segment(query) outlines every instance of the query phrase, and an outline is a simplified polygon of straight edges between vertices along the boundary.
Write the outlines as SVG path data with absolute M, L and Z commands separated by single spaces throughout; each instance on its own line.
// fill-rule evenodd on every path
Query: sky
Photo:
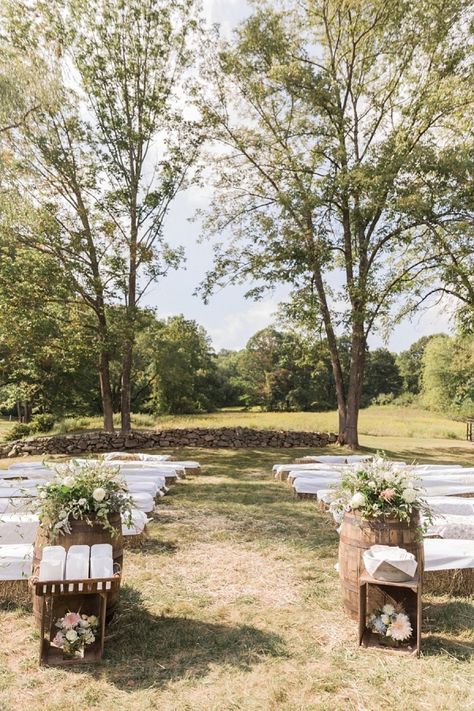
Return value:
M 166 239 L 173 245 L 183 245 L 186 253 L 186 262 L 184 268 L 172 272 L 159 283 L 151 287 L 145 300 L 146 305 L 156 307 L 158 316 L 162 318 L 181 313 L 187 318 L 195 320 L 206 329 L 212 340 L 215 349 L 241 349 L 254 333 L 272 323 L 279 303 L 287 298 L 290 288 L 281 286 L 256 303 L 244 298 L 246 287 L 227 287 L 214 294 L 206 305 L 194 291 L 212 265 L 212 244 L 208 242 L 199 243 L 199 224 L 189 221 L 198 208 L 205 208 L 210 198 L 205 189 L 193 187 L 177 197 L 168 216 L 165 232 Z M 393 329 L 387 341 L 377 334 L 370 335 L 369 348 L 385 346 L 396 352 L 404 350 L 423 335 L 449 331 L 452 323 L 451 311 L 443 304 L 416 315 L 411 321 L 407 319 Z M 210 22 L 219 24 L 223 33 L 228 36 L 236 25 L 249 12 L 245 0 L 203 0 L 205 14 Z

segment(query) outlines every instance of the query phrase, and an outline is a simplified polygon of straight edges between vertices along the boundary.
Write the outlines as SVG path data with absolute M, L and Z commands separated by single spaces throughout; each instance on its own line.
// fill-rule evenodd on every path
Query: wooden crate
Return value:
M 41 601 L 41 619 L 39 661 L 39 665 L 56 665 L 67 666 L 76 664 L 93 663 L 99 661 L 103 655 L 107 604 L 108 595 L 115 592 L 120 585 L 121 573 L 116 573 L 113 577 L 109 578 L 51 581 L 38 581 L 36 577 L 30 581 Z M 100 624 L 99 636 L 94 643 L 85 647 L 84 657 L 69 658 L 65 656 L 62 650 L 50 644 L 57 631 L 55 624 L 57 619 L 62 617 L 69 611 L 78 612 L 89 615 L 97 615 Z
M 358 618 L 359 634 L 359 645 L 368 648 L 380 648 L 398 654 L 406 654 L 419 656 L 421 644 L 422 604 L 421 603 L 421 587 L 418 577 L 406 582 L 381 582 L 364 573 L 359 580 L 359 614 Z M 398 647 L 391 647 L 381 644 L 379 635 L 372 632 L 367 626 L 367 617 L 374 607 L 381 607 L 387 603 L 395 605 L 401 604 L 409 618 L 413 629 L 411 640 L 407 643 L 403 643 Z

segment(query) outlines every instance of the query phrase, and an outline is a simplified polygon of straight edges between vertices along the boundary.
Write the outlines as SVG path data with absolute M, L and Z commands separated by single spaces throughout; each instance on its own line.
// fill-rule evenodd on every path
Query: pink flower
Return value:
M 73 612 L 68 612 L 65 616 L 63 620 L 63 628 L 66 629 L 70 629 L 77 625 L 80 620 L 81 620 L 81 616 L 77 613 Z
M 62 632 L 58 632 L 52 641 L 52 644 L 58 647 L 62 647 L 64 645 L 65 639 L 65 638 Z
M 380 493 L 379 498 L 380 498 L 388 502 L 392 500 L 396 495 L 396 491 L 393 489 L 387 488 Z

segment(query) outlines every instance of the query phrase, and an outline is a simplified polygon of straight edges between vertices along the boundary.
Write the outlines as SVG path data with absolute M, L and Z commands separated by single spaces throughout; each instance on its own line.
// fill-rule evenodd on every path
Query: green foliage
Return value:
M 215 197 L 205 225 L 206 234 L 220 237 L 214 267 L 203 286 L 206 295 L 218 284 L 257 282 L 248 293 L 253 298 L 280 282 L 311 293 L 317 313 L 312 332 L 324 325 L 337 387 L 342 439 L 357 445 L 356 429 L 367 335 L 378 326 L 390 327 L 402 295 L 417 290 L 420 273 L 429 268 L 432 255 L 423 259 L 432 229 L 426 214 L 427 197 L 436 202 L 436 195 L 426 195 L 426 180 L 442 159 L 436 146 L 447 125 L 453 127 L 449 138 L 456 142 L 462 120 L 470 123 L 472 39 L 465 31 L 473 17 L 472 4 L 466 0 L 450 0 L 440 8 L 428 0 L 412 3 L 382 0 L 359 3 L 319 0 L 310 3 L 257 1 L 255 12 L 241 24 L 231 41 L 222 44 L 219 57 L 206 66 L 207 91 L 201 107 L 223 152 L 213 152 Z M 351 368 L 344 384 L 336 335 L 341 327 L 351 336 Z
M 43 433 L 48 432 L 54 428 L 55 422 L 55 418 L 53 415 L 44 413 L 46 414 L 39 414 L 34 416 L 30 425 L 30 429 L 32 433 Z
M 397 359 L 397 363 L 403 383 L 403 388 L 404 392 L 416 395 L 420 393 L 422 388 L 422 382 L 423 360 L 425 349 L 427 345 L 433 337 L 431 335 L 421 337 L 406 350 L 398 354 Z
M 41 525 L 48 529 L 53 539 L 60 535 L 71 532 L 71 520 L 82 520 L 91 526 L 96 522 L 116 536 L 117 530 L 110 525 L 109 515 L 115 513 L 126 514 L 128 523 L 131 521 L 132 498 L 128 492 L 125 482 L 119 479 L 119 469 L 101 466 L 85 466 L 78 468 L 72 463 L 58 465 L 56 478 L 39 488 L 39 497 L 37 502 Z
M 372 402 L 377 402 L 381 405 L 380 398 L 383 395 L 391 401 L 401 393 L 402 389 L 402 380 L 394 354 L 384 348 L 379 348 L 372 351 L 368 351 L 366 355 L 366 362 L 363 391 L 362 404 L 366 405 Z
M 425 406 L 436 411 L 443 411 L 458 415 L 472 417 L 474 413 L 474 336 L 457 337 L 438 336 L 430 340 L 426 347 L 423 362 L 423 390 L 422 401 Z
M 18 422 L 9 430 L 5 436 L 5 441 L 13 441 L 24 437 L 28 437 L 31 433 L 31 428 L 29 424 L 23 423 Z
M 151 406 L 155 412 L 166 413 L 188 413 L 208 411 L 214 409 L 218 391 L 218 380 L 216 362 L 209 338 L 203 328 L 194 321 L 186 319 L 182 316 L 171 317 L 165 322 L 157 322 L 147 335 L 148 345 L 152 355 L 151 370 L 153 378 L 151 389 Z

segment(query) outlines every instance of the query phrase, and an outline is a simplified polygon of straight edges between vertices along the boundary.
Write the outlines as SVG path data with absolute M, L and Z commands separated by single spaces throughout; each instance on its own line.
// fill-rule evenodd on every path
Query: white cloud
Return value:
M 246 308 L 229 314 L 220 325 L 207 326 L 208 331 L 212 339 L 214 346 L 217 351 L 222 348 L 237 349 L 242 348 L 246 341 L 256 332 L 264 328 L 274 321 L 279 302 L 273 300 L 254 302 Z

